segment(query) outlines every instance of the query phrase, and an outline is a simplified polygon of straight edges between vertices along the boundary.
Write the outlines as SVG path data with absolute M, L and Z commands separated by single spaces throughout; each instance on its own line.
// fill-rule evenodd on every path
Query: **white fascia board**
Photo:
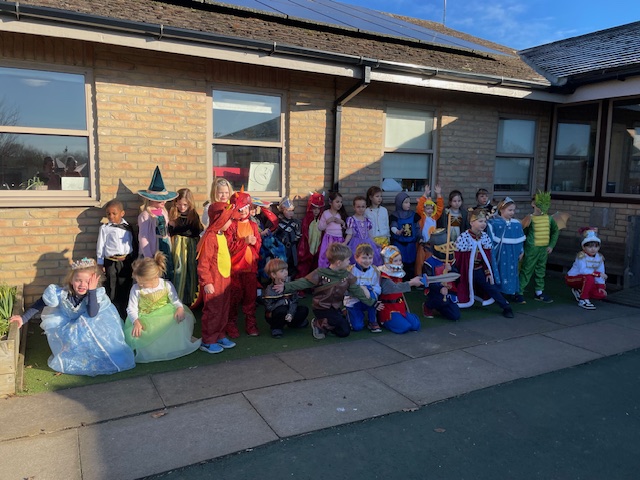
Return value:
M 612 80 L 600 83 L 587 85 L 580 87 L 572 94 L 565 97 L 564 103 L 572 103 L 613 98 L 617 98 L 640 95 L 640 77 L 628 78 L 623 81 L 617 80 Z

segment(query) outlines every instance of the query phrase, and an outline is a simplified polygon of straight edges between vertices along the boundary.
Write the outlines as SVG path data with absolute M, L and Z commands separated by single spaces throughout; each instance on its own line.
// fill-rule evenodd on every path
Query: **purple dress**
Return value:
M 365 243 L 370 245 L 373 249 L 373 265 L 378 266 L 382 265 L 383 263 L 380 253 L 380 248 L 370 236 L 370 231 L 373 227 L 372 223 L 369 218 L 365 217 L 364 220 L 358 220 L 353 216 L 347 217 L 347 232 L 351 231 L 352 237 L 348 244 L 353 254 L 351 258 L 351 263 L 355 263 L 355 252 L 358 245 Z

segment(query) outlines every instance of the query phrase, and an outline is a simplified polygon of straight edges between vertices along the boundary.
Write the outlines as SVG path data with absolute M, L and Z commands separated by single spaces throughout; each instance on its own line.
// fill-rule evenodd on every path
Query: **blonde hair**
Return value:
M 211 186 L 210 195 L 210 203 L 214 203 L 218 201 L 217 198 L 218 189 L 223 186 L 228 187 L 229 191 L 229 196 L 233 195 L 234 191 L 232 185 L 227 179 L 220 177 L 214 179 Z
M 166 260 L 165 255 L 158 250 L 153 257 L 142 258 L 135 261 L 132 266 L 133 271 L 132 276 L 137 283 L 139 279 L 144 280 L 158 278 L 162 277 L 166 271 Z
M 72 283 L 74 277 L 76 273 L 82 272 L 86 272 L 91 274 L 95 273 L 99 278 L 98 284 L 100 284 L 102 280 L 101 275 L 101 268 L 100 270 L 94 260 L 94 264 L 90 266 L 80 268 L 70 269 L 66 275 L 64 280 L 64 284 L 69 292 L 75 293 Z
M 328 248 L 326 252 L 326 256 L 329 262 L 332 263 L 345 260 L 351 257 L 352 253 L 349 247 L 341 243 L 331 243 Z
M 187 217 L 189 222 L 194 222 L 200 219 L 199 218 L 195 209 L 195 202 L 193 194 L 190 189 L 184 188 L 177 191 L 178 196 L 174 199 L 171 207 L 169 213 L 169 219 L 172 221 L 176 220 L 180 215 L 176 205 L 177 201 L 184 199 L 188 204 Z

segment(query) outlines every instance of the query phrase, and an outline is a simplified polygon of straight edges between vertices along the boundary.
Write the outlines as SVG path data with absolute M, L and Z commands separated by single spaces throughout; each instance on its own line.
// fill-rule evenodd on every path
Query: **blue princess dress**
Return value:
M 135 367 L 133 352 L 125 342 L 121 319 L 116 308 L 111 302 L 102 287 L 96 289 L 99 311 L 95 317 L 89 317 L 87 309 L 87 297 L 82 298 L 78 303 L 78 298 L 71 295 L 67 289 L 56 285 L 50 285 L 45 291 L 42 298 L 46 306 L 41 313 L 41 327 L 45 332 L 52 354 L 48 360 L 49 367 L 56 371 L 67 374 L 92 376 L 117 373 Z
M 158 287 L 142 289 L 135 283 L 130 294 L 129 305 L 127 309 L 128 314 L 124 329 L 127 342 L 135 352 L 135 363 L 145 363 L 175 359 L 189 354 L 199 349 L 202 340 L 192 337 L 195 320 L 193 313 L 179 301 L 175 288 L 171 283 L 163 279 L 159 279 Z M 133 322 L 138 318 L 144 329 L 139 337 L 132 337 Z M 177 307 L 184 307 L 185 317 L 180 323 L 174 318 Z

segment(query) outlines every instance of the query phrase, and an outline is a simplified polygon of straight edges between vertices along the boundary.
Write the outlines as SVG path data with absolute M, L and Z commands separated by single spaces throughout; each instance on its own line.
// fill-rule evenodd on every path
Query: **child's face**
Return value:
M 187 213 L 189 209 L 189 204 L 186 199 L 182 198 L 177 200 L 176 199 L 175 205 L 178 212 L 182 214 Z
M 365 269 L 369 268 L 373 263 L 373 256 L 368 254 L 362 254 L 354 258 L 357 264 Z
M 249 210 L 250 216 L 256 216 L 258 212 L 258 207 L 254 205 L 251 205 Z
M 501 217 L 507 220 L 510 220 L 514 217 L 516 209 L 516 205 L 515 204 L 511 204 L 501 210 L 500 213 Z
M 410 210 L 411 206 L 411 199 L 408 197 L 403 201 L 402 206 L 403 210 L 408 211 Z
M 135 279 L 140 289 L 148 289 L 157 287 L 159 283 L 159 278 L 157 277 L 153 277 L 151 278 L 137 278 Z
M 342 197 L 338 196 L 331 202 L 331 208 L 336 211 L 340 210 L 342 208 L 343 202 Z
M 106 216 L 107 218 L 110 223 L 119 224 L 124 217 L 125 212 L 119 208 L 115 206 L 113 206 L 106 209 Z
M 89 281 L 91 277 L 91 273 L 88 271 L 79 271 L 74 274 L 71 281 L 72 287 L 75 293 L 81 296 L 87 294 L 88 291 Z
M 271 274 L 271 277 L 274 283 L 278 284 L 279 283 L 284 283 L 286 280 L 288 276 L 288 270 L 287 268 L 283 268 Z
M 249 206 L 246 206 L 239 210 L 240 216 L 240 221 L 246 220 L 248 219 L 250 214 L 250 210 Z
M 600 248 L 600 244 L 596 242 L 587 242 L 583 247 L 584 252 L 588 255 L 591 256 L 595 256 L 596 252 L 597 254 Z
M 359 200 L 354 203 L 354 207 L 356 215 L 361 216 L 363 216 L 365 212 L 366 208 L 366 202 L 363 200 Z
M 369 197 L 369 198 L 373 207 L 377 207 L 381 205 L 382 203 L 382 192 L 378 192 Z
M 478 234 L 485 230 L 486 226 L 486 219 L 484 218 L 479 218 L 471 222 L 471 230 L 476 234 Z
M 320 207 L 314 207 L 316 206 L 312 207 L 312 212 L 314 216 L 314 217 L 318 217 L 320 214 Z
M 394 257 L 391 262 L 392 265 L 401 266 L 403 265 L 403 263 L 401 255 L 398 255 Z
M 150 200 L 149 202 L 149 206 L 154 209 L 160 208 L 164 208 L 166 202 L 164 201 L 156 201 Z
M 458 194 L 451 199 L 450 204 L 451 208 L 458 210 L 462 205 L 462 199 Z
M 229 187 L 225 185 L 220 185 L 216 190 L 216 196 L 215 200 L 218 202 L 228 202 L 230 195 Z
M 293 219 L 294 215 L 294 210 L 290 209 L 284 209 L 282 212 L 285 219 L 289 220 Z
M 424 212 L 426 216 L 430 217 L 432 216 L 434 211 L 433 206 L 429 205 L 426 205 L 424 208 Z
M 534 215 L 541 215 L 542 213 L 542 212 L 538 206 L 536 206 L 535 201 L 532 201 L 531 203 L 531 207 L 532 205 L 534 211 Z
M 479 193 L 477 197 L 477 201 L 479 205 L 484 205 L 488 202 L 489 198 L 488 194 L 486 193 Z

